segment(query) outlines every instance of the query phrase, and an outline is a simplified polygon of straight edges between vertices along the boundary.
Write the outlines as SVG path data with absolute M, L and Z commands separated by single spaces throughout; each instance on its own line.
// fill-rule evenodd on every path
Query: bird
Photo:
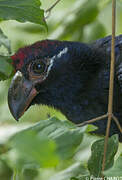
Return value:
M 110 71 L 111 49 L 111 36 L 107 36 L 90 43 L 74 42 L 70 41 L 48 40 L 48 39 L 39 41 L 25 47 L 19 49 L 15 54 L 11 56 L 12 62 L 15 72 L 15 74 L 11 82 L 8 92 L 8 105 L 11 113 L 16 120 L 17 120 L 28 110 L 31 105 L 39 104 L 44 105 L 55 108 L 65 115 L 67 119 L 71 121 L 75 124 L 78 124 L 96 117 L 106 114 L 108 110 L 108 99 L 109 89 Z M 115 67 L 114 90 L 114 97 L 113 110 L 114 114 L 118 119 L 121 126 L 122 124 L 122 35 L 115 36 Z M 98 127 L 98 129 L 92 133 L 100 135 L 105 135 L 107 123 L 107 118 L 99 121 L 97 121 L 92 124 Z M 117 126 L 115 122 L 112 119 L 110 131 L 110 136 L 114 134 L 118 134 L 120 142 L 122 142 L 122 135 Z

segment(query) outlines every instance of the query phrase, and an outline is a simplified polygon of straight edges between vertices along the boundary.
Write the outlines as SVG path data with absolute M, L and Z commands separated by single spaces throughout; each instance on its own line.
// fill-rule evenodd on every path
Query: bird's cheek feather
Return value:
M 38 94 L 38 93 L 33 84 L 33 82 L 26 79 L 24 77 L 20 71 L 17 71 L 12 80 L 8 93 L 8 102 L 9 108 L 14 118 L 17 120 L 21 117 L 29 106 L 34 97 Z

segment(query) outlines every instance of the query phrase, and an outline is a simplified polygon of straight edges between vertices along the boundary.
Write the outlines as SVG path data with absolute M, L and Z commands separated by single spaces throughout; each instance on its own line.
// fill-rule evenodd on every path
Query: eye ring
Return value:
M 39 60 L 37 61 L 32 63 L 30 68 L 31 72 L 35 75 L 41 75 L 45 73 L 46 71 L 46 67 L 47 67 L 45 62 L 41 61 L 43 60 Z

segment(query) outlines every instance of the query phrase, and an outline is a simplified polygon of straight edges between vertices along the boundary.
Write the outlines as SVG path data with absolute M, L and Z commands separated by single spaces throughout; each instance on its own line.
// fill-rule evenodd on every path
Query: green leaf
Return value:
M 94 131 L 98 129 L 99 128 L 91 124 L 89 124 L 88 126 L 87 124 L 86 132 L 88 133 Z
M 113 167 L 106 171 L 104 171 L 104 175 L 108 177 L 122 177 L 122 153 L 120 156 L 115 162 Z
M 40 9 L 41 4 L 40 1 L 40 0 L 9 0 L 0 0 L 0 19 L 5 20 L 16 20 L 20 22 L 24 22 L 28 21 L 34 23 L 42 25 L 46 27 L 46 23 L 44 19 L 44 10 Z
M 38 124 L 38 125 L 34 127 L 34 130 L 39 129 L 39 135 L 41 136 L 46 135 L 50 138 L 56 143 L 57 147 L 57 153 L 60 157 L 63 160 L 71 158 L 74 154 L 77 148 L 80 144 L 83 138 L 83 134 L 85 131 L 86 127 L 76 127 L 75 125 L 68 121 L 61 121 L 58 119 L 54 117 L 48 120 L 42 121 Z
M 44 120 L 37 124 L 32 127 L 22 131 L 13 136 L 9 141 L 9 143 L 11 146 L 11 150 L 8 154 L 8 159 L 10 159 L 10 164 L 12 164 L 12 167 L 17 167 L 20 169 L 23 167 L 29 166 L 34 168 L 41 167 L 45 168 L 46 167 L 52 167 L 56 166 L 60 159 L 61 160 L 65 160 L 69 159 L 74 155 L 77 148 L 80 144 L 82 140 L 83 136 L 83 132 L 85 132 L 85 128 L 76 128 L 76 126 L 69 122 L 64 121 L 64 122 L 61 121 L 53 117 L 54 118 L 52 118 L 48 120 Z
M 11 61 L 10 57 L 4 56 L 0 56 L 0 80 L 4 80 L 8 79 L 11 75 L 13 71 L 13 67 L 12 66 L 9 62 L 10 61 L 11 63 Z
M 74 179 L 78 180 L 78 178 L 74 178 L 80 175 L 79 174 L 83 176 L 89 175 L 87 174 L 89 173 L 88 170 L 80 163 L 76 163 L 66 169 L 56 174 L 48 180 L 70 180 L 68 179 L 72 180 L 76 180 Z
M 90 158 L 88 162 L 88 168 L 90 172 L 90 174 L 96 177 L 100 177 L 101 175 L 102 166 L 104 150 L 104 139 L 100 140 L 99 140 L 94 143 L 93 144 L 91 148 L 92 153 Z M 113 136 L 109 138 L 108 143 L 107 151 L 106 156 L 105 169 L 106 169 L 110 168 L 113 164 L 114 160 L 114 157 L 117 151 L 118 147 L 118 137 L 117 135 L 113 135 Z
M 8 40 L 7 35 L 6 37 L 0 28 L 0 46 L 2 46 L 2 45 L 7 49 L 9 54 L 11 54 L 11 50 L 9 38 Z
M 58 158 L 56 154 L 55 153 L 56 146 L 54 142 L 46 137 L 45 135 L 42 137 L 38 136 L 35 131 L 29 130 L 25 130 L 15 135 L 10 142 L 11 147 L 13 147 L 15 148 L 11 150 L 9 154 L 10 155 L 14 154 L 15 157 L 12 160 L 13 165 L 14 167 L 18 167 L 18 169 L 20 169 L 25 166 L 27 165 L 36 167 L 52 167 L 56 166 L 58 162 Z

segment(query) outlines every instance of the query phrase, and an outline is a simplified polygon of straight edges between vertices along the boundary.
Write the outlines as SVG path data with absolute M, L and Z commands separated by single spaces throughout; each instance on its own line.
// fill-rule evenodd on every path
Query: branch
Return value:
M 117 126 L 120 131 L 121 134 L 122 132 L 122 128 L 117 118 L 113 115 L 112 117 L 115 122 Z
M 85 121 L 82 123 L 75 125 L 78 127 L 84 126 L 92 123 L 97 121 L 102 120 L 108 117 L 108 114 L 106 114 L 101 116 L 100 116 L 96 118 L 91 119 L 87 121 Z
M 52 6 L 50 7 L 44 12 L 47 13 L 47 17 L 46 15 L 45 19 L 49 18 L 50 15 L 52 10 L 61 0 L 57 0 L 54 4 L 50 5 Z
M 111 50 L 111 60 L 110 75 L 109 91 L 108 108 L 108 120 L 107 124 L 106 133 L 104 147 L 104 154 L 102 166 L 102 174 L 103 176 L 103 172 L 105 168 L 106 154 L 107 150 L 108 140 L 110 128 L 112 118 L 113 114 L 112 115 L 113 107 L 113 100 L 114 84 L 114 75 L 115 59 L 115 30 L 116 26 L 115 28 L 116 12 L 116 0 L 112 0 L 112 35 Z

